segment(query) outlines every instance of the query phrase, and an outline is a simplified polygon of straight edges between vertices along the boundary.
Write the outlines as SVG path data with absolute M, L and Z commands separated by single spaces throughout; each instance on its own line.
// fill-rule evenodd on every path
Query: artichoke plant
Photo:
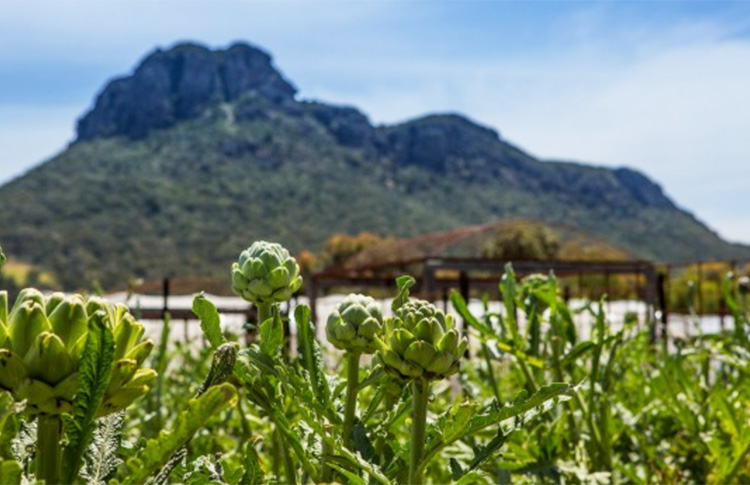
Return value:
M 378 357 L 387 373 L 398 379 L 411 382 L 413 407 L 412 412 L 410 462 L 408 484 L 413 485 L 423 483 L 423 470 L 421 466 L 426 435 L 427 409 L 430 381 L 446 378 L 460 369 L 460 360 L 468 344 L 466 338 L 460 338 L 451 315 L 446 315 L 429 302 L 422 300 L 414 300 L 400 301 L 408 296 L 408 286 L 414 284 L 412 280 L 399 283 L 400 292 L 394 305 L 394 317 L 386 321 L 385 338 L 379 342 L 381 347 Z
M 451 375 L 458 371 L 460 366 L 460 359 L 467 347 L 467 338 L 460 338 L 451 315 L 446 315 L 432 304 L 423 300 L 413 300 L 406 303 L 396 310 L 394 317 L 387 323 L 385 339 L 382 343 L 379 357 L 386 371 L 397 377 L 407 380 L 422 378 L 429 381 L 441 379 Z
M 350 294 L 341 302 L 328 318 L 326 328 L 326 334 L 328 341 L 338 349 L 355 353 L 372 354 L 377 350 L 376 336 L 381 335 L 383 320 L 381 309 L 373 298 L 358 294 Z
M 350 294 L 341 302 L 328 318 L 326 328 L 327 339 L 337 348 L 346 351 L 347 371 L 347 386 L 342 436 L 343 441 L 348 444 L 356 412 L 357 392 L 359 385 L 359 362 L 361 354 L 370 354 L 375 352 L 377 347 L 377 339 L 382 330 L 383 324 L 382 311 L 373 298 L 358 294 Z
M 233 263 L 231 274 L 233 291 L 244 299 L 257 305 L 267 305 L 287 301 L 301 286 L 302 280 L 297 262 L 284 247 L 276 243 L 271 243 L 264 241 L 257 241 L 241 253 L 237 262 Z
M 8 294 L 0 291 L 0 388 L 9 391 L 17 401 L 27 400 L 26 413 L 33 417 L 38 415 L 55 416 L 71 412 L 76 391 L 79 362 L 84 350 L 88 333 L 89 319 L 98 313 L 114 334 L 115 352 L 111 378 L 98 414 L 103 416 L 125 408 L 137 398 L 147 392 L 156 372 L 151 369 L 138 369 L 154 347 L 150 340 L 142 340 L 144 326 L 137 322 L 124 305 L 114 305 L 95 297 L 87 301 L 80 295 L 52 294 L 46 297 L 36 289 L 30 288 L 21 291 L 12 309 L 8 311 Z

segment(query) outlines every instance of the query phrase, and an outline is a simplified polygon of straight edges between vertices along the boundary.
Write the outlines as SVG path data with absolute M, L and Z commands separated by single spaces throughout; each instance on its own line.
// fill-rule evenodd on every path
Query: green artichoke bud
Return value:
M 72 405 L 77 386 L 79 363 L 85 349 L 90 319 L 98 318 L 112 331 L 115 342 L 115 360 L 109 385 L 98 413 L 101 416 L 123 409 L 139 396 L 148 391 L 148 385 L 156 376 L 155 370 L 139 368 L 154 346 L 150 340 L 142 341 L 144 326 L 137 322 L 124 305 L 114 305 L 99 299 L 86 301 L 81 295 L 67 295 L 55 293 L 45 297 L 37 289 L 29 288 L 21 291 L 12 309 L 7 309 L 7 294 L 0 291 L 0 388 L 9 391 L 17 401 L 27 400 L 27 412 L 32 416 L 39 414 L 57 415 L 72 411 Z
M 385 340 L 381 342 L 379 357 L 386 371 L 395 376 L 407 380 L 417 378 L 432 380 L 442 379 L 459 371 L 461 358 L 468 344 L 466 338 L 460 338 L 457 330 L 453 325 L 453 317 L 442 312 L 430 303 L 422 300 L 413 300 L 406 303 L 396 310 L 394 317 L 387 322 Z
M 326 331 L 327 338 L 336 348 L 346 351 L 371 354 L 377 350 L 376 336 L 381 335 L 383 320 L 381 309 L 373 298 L 358 294 L 349 294 L 331 314 L 327 320 Z
M 536 274 L 531 274 L 523 278 L 521 281 L 522 286 L 521 291 L 523 297 L 525 298 L 531 295 L 535 291 L 540 289 L 547 285 L 550 281 L 550 277 L 544 274 L 534 273 Z
M 255 304 L 269 304 L 287 301 L 300 287 L 302 283 L 302 278 L 299 274 L 299 266 L 295 260 L 284 247 L 276 243 L 257 241 L 241 253 L 238 261 L 233 264 L 231 274 L 233 291 L 244 299 Z

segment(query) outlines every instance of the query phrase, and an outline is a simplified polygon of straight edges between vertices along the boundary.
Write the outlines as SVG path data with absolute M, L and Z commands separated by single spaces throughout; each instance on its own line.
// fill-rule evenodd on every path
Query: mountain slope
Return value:
M 434 115 L 391 126 L 374 127 L 357 109 L 296 100 L 294 87 L 272 66 L 270 55 L 242 43 L 217 52 L 190 43 L 150 54 L 130 76 L 111 81 L 100 94 L 93 109 L 79 120 L 77 141 L 48 162 L 0 188 L 0 241 L 9 255 L 51 269 L 66 287 L 83 285 L 95 278 L 107 286 L 122 285 L 128 277 L 156 278 L 183 275 L 224 275 L 237 252 L 257 238 L 278 240 L 295 251 L 307 247 L 317 250 L 331 233 L 368 230 L 389 236 L 411 235 L 514 217 L 563 222 L 618 243 L 641 257 L 662 260 L 729 258 L 750 255 L 748 248 L 728 244 L 665 196 L 659 186 L 630 168 L 613 170 L 569 163 L 539 161 L 501 139 L 496 132 L 457 115 Z

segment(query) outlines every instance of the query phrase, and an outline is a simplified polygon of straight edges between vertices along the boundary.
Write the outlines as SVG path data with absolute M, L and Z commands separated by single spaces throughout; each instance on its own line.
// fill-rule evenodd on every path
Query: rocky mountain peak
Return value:
M 196 117 L 213 103 L 233 101 L 243 96 L 258 96 L 277 104 L 292 103 L 297 90 L 273 67 L 271 56 L 262 50 L 244 43 L 236 43 L 226 49 L 212 50 L 202 45 L 191 43 L 180 43 L 167 50 L 158 49 L 150 54 L 142 61 L 131 75 L 112 80 L 97 97 L 94 107 L 78 121 L 78 140 L 87 140 L 100 137 L 121 135 L 136 138 L 143 137 L 152 130 L 172 126 L 178 122 Z
M 482 126 L 463 116 L 452 113 L 423 116 L 404 123 L 381 128 L 383 133 L 391 149 L 392 155 L 400 165 L 418 165 L 438 171 L 446 170 L 448 161 L 455 158 L 480 158 L 488 148 L 494 149 L 501 143 L 499 135 L 495 130 Z

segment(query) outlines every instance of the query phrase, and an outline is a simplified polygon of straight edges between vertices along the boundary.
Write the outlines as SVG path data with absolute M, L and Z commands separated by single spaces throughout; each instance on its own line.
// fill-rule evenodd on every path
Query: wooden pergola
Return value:
M 557 277 L 592 275 L 604 275 L 607 280 L 609 275 L 629 274 L 644 277 L 645 282 L 641 299 L 647 304 L 652 341 L 656 339 L 655 315 L 658 308 L 661 322 L 666 325 L 666 302 L 663 277 L 652 262 L 644 261 L 512 261 L 484 258 L 425 257 L 415 259 L 349 268 L 335 268 L 312 274 L 308 281 L 307 291 L 313 318 L 317 318 L 316 301 L 320 294 L 335 288 L 395 288 L 395 277 L 408 273 L 415 277 L 416 284 L 413 290 L 422 298 L 432 301 L 444 298 L 452 288 L 458 290 L 467 299 L 472 288 L 490 292 L 497 290 L 499 278 L 503 273 L 507 264 L 511 264 L 516 275 L 521 277 L 537 273 L 547 274 L 553 272 Z

